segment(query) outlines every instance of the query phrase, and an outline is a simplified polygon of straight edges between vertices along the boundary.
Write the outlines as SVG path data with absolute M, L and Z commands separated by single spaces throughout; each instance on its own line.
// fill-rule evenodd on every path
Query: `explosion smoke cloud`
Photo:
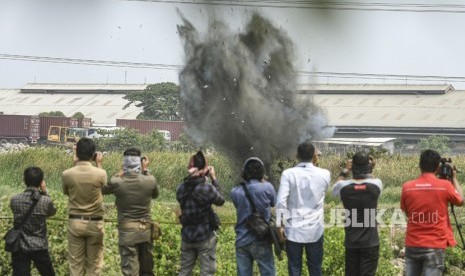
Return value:
M 293 58 L 293 44 L 287 36 L 258 14 L 253 14 L 245 27 L 244 33 L 233 33 L 223 22 L 216 20 L 210 24 L 208 34 L 201 35 L 190 22 L 183 18 L 183 25 L 178 25 L 178 31 L 184 43 L 186 58 L 186 65 L 180 75 L 181 97 L 186 124 L 186 132 L 198 143 L 211 142 L 215 148 L 225 153 L 235 161 L 240 162 L 251 156 L 258 156 L 268 165 L 278 156 L 294 156 L 298 144 L 304 140 L 325 138 L 333 135 L 334 128 L 328 127 L 326 117 L 320 109 L 310 102 L 296 104 L 296 84 L 292 62 Z

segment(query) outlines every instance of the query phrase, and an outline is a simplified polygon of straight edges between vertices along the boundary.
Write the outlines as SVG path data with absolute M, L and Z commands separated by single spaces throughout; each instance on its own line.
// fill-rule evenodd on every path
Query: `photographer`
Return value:
M 448 203 L 458 206 L 463 205 L 463 194 L 462 189 L 456 178 L 456 169 L 449 163 L 443 164 L 450 168 L 451 176 L 451 180 L 439 179 L 435 174 L 440 170 L 441 156 L 436 151 L 430 150 L 426 150 L 421 153 L 419 165 L 421 170 L 421 174 L 417 179 L 404 183 L 402 187 L 401 202 L 401 209 L 406 213 L 408 220 L 405 241 L 406 251 L 405 249 L 406 276 L 427 275 L 442 275 L 444 268 L 445 249 L 449 246 L 455 246 L 456 243 L 451 226 L 448 214 Z
M 207 165 L 207 161 L 201 151 L 190 158 L 188 168 L 189 176 L 185 178 L 184 182 L 178 186 L 176 193 L 176 199 L 180 204 L 181 210 L 180 221 L 182 225 L 181 234 L 182 239 L 181 246 L 181 261 L 180 276 L 191 275 L 197 259 L 198 258 L 200 262 L 200 275 L 214 275 L 216 270 L 216 249 L 217 239 L 214 231 L 218 229 L 219 223 L 216 215 L 212 209 L 212 204 L 219 206 L 223 205 L 225 200 L 219 191 L 219 187 L 214 168 Z M 211 178 L 211 183 L 207 182 L 208 178 Z
M 67 236 L 68 242 L 68 251 L 69 275 L 99 275 L 103 264 L 103 248 L 104 227 L 103 214 L 104 216 L 102 189 L 107 183 L 107 175 L 106 171 L 102 169 L 102 164 L 103 156 L 101 152 L 96 152 L 96 148 L 93 140 L 88 138 L 81 138 L 76 145 L 76 155 L 78 160 L 72 168 L 65 170 L 62 174 L 62 185 L 64 194 L 68 196 L 68 211 L 69 215 Z M 92 161 L 95 161 L 97 168 L 92 165 Z
M 121 172 L 111 178 L 108 186 L 103 188 L 103 194 L 114 194 L 117 209 L 118 223 L 118 233 L 119 237 L 118 242 L 121 259 L 121 264 L 122 274 L 126 276 L 133 275 L 153 275 L 153 241 L 151 238 L 152 225 L 151 218 L 151 200 L 158 196 L 158 189 L 156 183 L 155 177 L 148 173 L 148 167 L 149 161 L 147 157 L 141 157 L 141 151 L 136 148 L 129 148 L 123 154 L 123 168 Z
M 56 211 L 53 203 L 47 193 L 43 171 L 37 167 L 29 167 L 24 172 L 24 180 L 26 187 L 25 191 L 12 197 L 10 205 L 14 215 L 14 225 L 21 229 L 19 252 L 12 253 L 13 275 L 24 276 L 31 275 L 31 260 L 41 275 L 47 276 L 51 276 L 55 275 L 54 269 L 52 263 L 48 249 L 46 218 L 55 215 Z M 30 208 L 34 208 L 29 215 L 30 215 L 24 222 L 23 218 L 27 215 Z M 22 221 L 24 225 L 19 225 Z
M 236 236 L 235 247 L 236 245 L 237 276 L 249 276 L 253 275 L 253 264 L 254 260 L 257 262 L 261 275 L 276 275 L 273 252 L 270 238 L 266 236 L 262 238 L 257 237 L 246 225 L 247 219 L 252 215 L 253 209 L 251 204 L 247 196 L 245 189 L 249 190 L 250 199 L 265 219 L 268 223 L 271 217 L 271 208 L 275 206 L 276 202 L 275 191 L 273 185 L 264 179 L 265 171 L 263 163 L 259 158 L 251 157 L 244 162 L 242 173 L 243 182 L 232 189 L 231 194 L 231 198 L 236 209 L 237 222 L 235 228 Z M 247 184 L 247 188 L 242 186 Z
M 332 191 L 333 196 L 341 199 L 346 213 L 348 213 L 344 227 L 345 233 L 345 276 L 356 276 L 360 275 L 371 276 L 375 276 L 379 257 L 379 240 L 376 219 L 376 211 L 379 197 L 382 190 L 382 183 L 380 179 L 373 177 L 372 172 L 375 164 L 373 159 L 369 156 L 361 152 L 357 152 L 352 159 L 346 162 L 346 167 L 342 170 Z M 351 171 L 352 173 L 352 179 L 348 178 Z

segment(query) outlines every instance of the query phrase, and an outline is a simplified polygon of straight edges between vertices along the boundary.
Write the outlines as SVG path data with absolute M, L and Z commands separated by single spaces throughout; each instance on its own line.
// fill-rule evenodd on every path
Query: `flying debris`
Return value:
M 178 32 L 183 40 L 186 58 L 185 66 L 180 74 L 181 96 L 186 123 L 186 133 L 198 143 L 210 142 L 217 149 L 225 153 L 237 163 L 252 155 L 258 156 L 267 164 L 271 164 L 276 157 L 285 155 L 291 157 L 295 156 L 295 149 L 298 144 L 308 139 L 320 139 L 333 136 L 334 127 L 329 127 L 325 114 L 317 106 L 310 102 L 296 104 L 296 83 L 293 65 L 293 43 L 283 31 L 276 28 L 266 19 L 257 14 L 253 14 L 240 34 L 231 30 L 220 20 L 212 21 L 206 34 L 202 34 L 187 20 L 181 15 L 184 24 L 178 26 Z

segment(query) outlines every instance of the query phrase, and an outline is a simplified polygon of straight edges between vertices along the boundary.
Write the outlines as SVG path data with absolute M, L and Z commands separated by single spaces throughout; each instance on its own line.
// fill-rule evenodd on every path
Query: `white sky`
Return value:
M 461 1 L 397 1 L 404 4 L 425 4 L 442 5 L 428 8 L 399 6 L 390 0 L 352 1 L 356 4 L 344 7 L 360 9 L 363 3 L 389 3 L 395 6 L 381 5 L 383 11 L 371 10 L 365 11 L 355 10 L 313 9 L 301 7 L 268 7 L 272 1 L 259 1 L 263 7 L 253 7 L 248 4 L 255 1 L 243 2 L 246 6 L 210 5 L 189 4 L 178 1 L 170 3 L 160 1 L 86 0 L 0 0 L 0 88 L 20 88 L 28 82 L 89 83 L 152 83 L 166 81 L 178 82 L 178 69 L 184 65 L 183 47 L 175 26 L 181 23 L 177 8 L 197 27 L 205 31 L 212 13 L 223 20 L 234 30 L 241 29 L 252 11 L 257 11 L 287 33 L 294 43 L 296 52 L 295 66 L 297 71 L 395 75 L 461 77 L 455 81 L 439 78 L 432 82 L 416 80 L 410 77 L 369 79 L 364 78 L 338 78 L 319 74 L 320 78 L 313 78 L 309 75 L 300 75 L 300 82 L 318 81 L 322 83 L 391 83 L 395 81 L 402 83 L 451 83 L 457 88 L 465 88 L 465 40 L 462 29 L 465 24 L 465 3 Z M 82 65 L 33 61 L 13 60 L 11 55 L 121 62 L 167 65 L 169 69 L 135 68 L 116 66 Z M 295 0 L 280 1 L 282 6 L 295 6 Z M 403 11 L 386 11 L 387 8 L 399 9 Z M 446 6 L 454 3 L 461 6 Z

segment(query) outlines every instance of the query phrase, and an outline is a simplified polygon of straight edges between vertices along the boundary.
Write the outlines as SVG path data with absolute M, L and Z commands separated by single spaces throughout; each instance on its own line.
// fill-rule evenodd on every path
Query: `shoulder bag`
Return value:
M 271 238 L 271 241 L 274 246 L 274 252 L 279 261 L 283 259 L 282 255 L 282 251 L 285 245 L 279 238 L 279 231 L 274 218 L 273 214 L 272 214 L 269 222 L 267 222 L 263 215 L 257 210 L 255 205 L 246 186 L 246 183 L 242 182 L 241 184 L 244 190 L 246 196 L 252 207 L 252 213 L 246 220 L 246 226 L 256 235 L 260 238 L 266 237 L 268 234 Z
M 15 253 L 19 251 L 20 247 L 20 238 L 22 230 L 21 228 L 30 216 L 39 199 L 35 199 L 35 198 L 31 196 L 33 202 L 27 213 L 25 215 L 21 221 L 18 228 L 15 226 L 9 230 L 7 232 L 4 237 L 5 243 L 5 251 Z
M 257 237 L 262 238 L 266 236 L 270 233 L 270 228 L 268 223 L 264 217 L 256 208 L 256 206 L 254 202 L 251 197 L 247 187 L 246 188 L 246 183 L 242 182 L 241 184 L 248 200 L 252 207 L 252 214 L 246 219 L 245 223 L 248 229 L 252 231 Z

